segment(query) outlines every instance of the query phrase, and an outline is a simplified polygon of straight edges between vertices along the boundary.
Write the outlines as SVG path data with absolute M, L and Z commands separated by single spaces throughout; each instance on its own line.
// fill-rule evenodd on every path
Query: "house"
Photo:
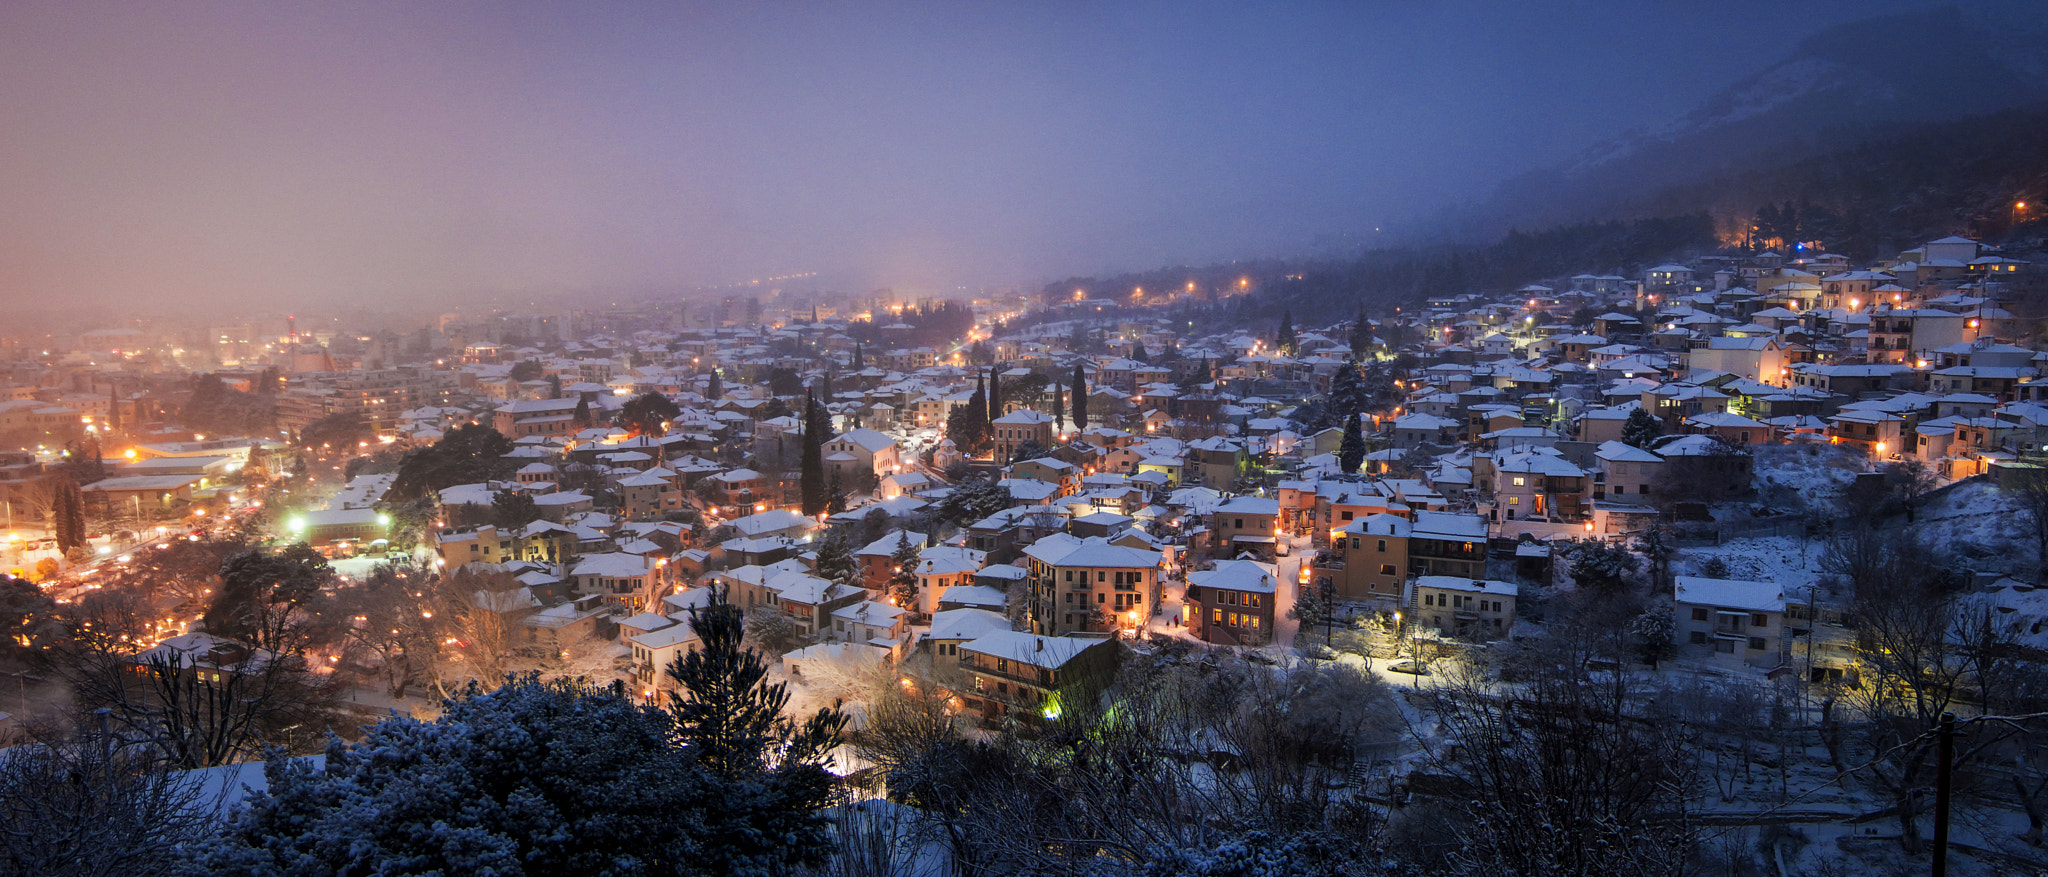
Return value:
M 667 561 L 638 555 L 614 552 L 583 555 L 570 572 L 577 594 L 583 597 L 599 597 L 607 604 L 622 610 L 622 614 L 630 615 L 652 608 L 670 582 L 666 569 Z
M 1054 444 L 1054 417 L 1029 408 L 1021 408 L 1015 411 L 993 419 L 990 423 L 991 438 L 994 444 L 996 461 L 1001 462 L 1011 459 L 1020 446 L 1035 443 L 1038 447 L 1051 448 Z
M 1217 506 L 1208 518 L 1219 554 L 1233 558 L 1247 552 L 1269 561 L 1274 560 L 1279 552 L 1279 499 L 1239 495 Z
M 1053 534 L 1025 548 L 1031 592 L 1027 607 L 1027 619 L 1035 632 L 1053 636 L 1073 632 L 1102 632 L 1137 627 L 1157 607 L 1159 552 L 1114 545 L 1102 537 L 1079 538 L 1065 534 Z
M 1410 583 L 1406 603 L 1414 624 L 1432 627 L 1441 635 L 1476 641 L 1489 641 L 1505 637 L 1514 625 L 1517 588 L 1513 583 L 1452 576 L 1421 576 Z
M 1775 668 L 1784 662 L 1786 599 L 1782 586 L 1773 582 L 1721 579 L 1693 576 L 1676 576 L 1674 588 L 1677 635 L 1682 654 L 1765 669 Z
M 1277 582 L 1272 565 L 1248 561 L 1225 560 L 1216 562 L 1214 569 L 1189 573 L 1183 619 L 1191 633 L 1207 642 L 1220 645 L 1257 647 L 1267 644 L 1272 638 Z
M 869 644 L 890 651 L 892 657 L 896 657 L 908 632 L 908 613 L 902 608 L 878 601 L 866 600 L 833 610 L 831 614 L 831 627 L 825 636 L 832 641 Z
M 1484 577 L 1488 528 L 1485 518 L 1479 515 L 1447 512 L 1415 511 L 1408 548 L 1410 573 L 1414 575 L 1441 575 L 1472 579 Z
M 1330 584 L 1338 602 L 1391 604 L 1402 596 L 1402 586 L 1408 574 L 1408 548 L 1413 526 L 1407 519 L 1389 513 L 1378 513 L 1356 518 L 1337 531 L 1328 550 L 1319 553 L 1308 562 L 1309 575 L 1316 586 Z
M 641 697 L 651 699 L 677 689 L 678 683 L 665 671 L 679 655 L 697 649 L 702 644 L 692 625 L 686 621 L 671 621 L 668 625 L 624 636 L 631 650 L 634 678 L 641 690 Z M 621 629 L 625 629 L 625 622 L 621 622 Z
M 1594 454 L 1599 479 L 1594 483 L 1594 498 L 1598 500 L 1610 497 L 1621 503 L 1646 501 L 1661 472 L 1663 458 L 1652 452 L 1617 441 L 1608 441 L 1600 444 Z
M 919 582 L 918 605 L 906 608 L 914 613 L 917 619 L 927 618 L 936 611 L 950 588 L 973 585 L 975 575 L 985 563 L 987 555 L 983 552 L 966 548 L 941 545 L 921 550 L 915 570 Z
M 934 657 L 940 659 L 956 659 L 960 657 L 959 646 L 990 633 L 1011 631 L 1012 627 L 1010 620 L 1000 612 L 975 608 L 946 609 L 933 615 L 930 628 L 919 644 L 919 648 L 928 648 Z
M 829 473 L 838 475 L 849 489 L 897 472 L 900 468 L 898 448 L 894 438 L 873 429 L 860 428 L 847 431 L 824 443 L 821 451 Z
M 520 648 L 537 650 L 548 653 L 558 653 L 572 645 L 610 636 L 610 625 L 603 620 L 613 612 L 601 595 L 591 595 L 533 612 L 520 620 L 520 630 L 525 635 L 514 634 L 514 645 Z
M 1087 698 L 1114 673 L 1120 655 L 1118 642 L 1113 637 L 1077 635 L 1053 636 L 999 630 L 959 645 L 961 666 L 969 681 L 961 694 L 968 709 L 991 721 L 1009 716 L 1028 723 L 1059 718 L 1064 700 Z

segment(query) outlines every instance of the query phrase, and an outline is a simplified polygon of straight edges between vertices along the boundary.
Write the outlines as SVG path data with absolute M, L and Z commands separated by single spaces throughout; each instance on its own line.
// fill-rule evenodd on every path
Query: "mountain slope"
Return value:
M 1565 165 L 1508 180 L 1490 199 L 1452 215 L 1447 225 L 1459 237 L 1487 239 L 1512 226 L 1531 227 L 1613 215 L 1612 207 L 1675 184 L 1789 162 L 1885 136 L 1918 123 L 1947 120 L 2035 103 L 2048 97 L 2048 40 L 2042 37 L 2048 13 L 2038 9 L 2020 19 L 1947 9 L 1878 18 L 1835 27 L 1802 41 L 1785 59 L 1732 85 L 1677 119 L 1596 145 Z

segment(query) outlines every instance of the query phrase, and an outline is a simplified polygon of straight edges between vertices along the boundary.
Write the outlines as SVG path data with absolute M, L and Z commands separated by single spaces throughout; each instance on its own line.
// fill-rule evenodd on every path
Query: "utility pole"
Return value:
M 1953 713 L 1944 713 L 1941 717 L 1937 733 L 1936 794 L 1931 875 L 1935 877 L 1946 877 L 1949 839 L 1953 753 L 1956 722 Z

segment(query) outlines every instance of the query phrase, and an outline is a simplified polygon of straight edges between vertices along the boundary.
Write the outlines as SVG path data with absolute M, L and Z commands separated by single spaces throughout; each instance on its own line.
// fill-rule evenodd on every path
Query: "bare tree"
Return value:
M 2016 469 L 2000 483 L 2001 491 L 2015 500 L 2035 540 L 2037 565 L 2048 571 L 2048 468 L 2037 468 Z
M 1583 640 L 1558 639 L 1529 652 L 1515 681 L 1505 685 L 1476 673 L 1457 673 L 1429 692 L 1430 709 L 1438 723 L 1438 734 L 1418 735 L 1433 771 L 1453 778 L 1458 785 L 1452 806 L 1463 817 L 1453 829 L 1458 845 L 1441 851 L 1456 872 L 1469 873 L 1629 875 L 1682 873 L 1698 842 L 1689 814 L 1697 776 L 1697 756 L 1682 735 L 1646 716 L 1647 693 L 1628 673 L 1589 675 L 1583 668 L 1592 653 Z
M 208 837 L 214 829 L 218 802 L 206 800 L 196 775 L 168 770 L 145 751 L 120 748 L 108 733 L 82 740 L 12 749 L 0 761 L 0 874 L 63 874 L 75 877 L 147 877 L 174 873 L 184 858 L 182 847 Z

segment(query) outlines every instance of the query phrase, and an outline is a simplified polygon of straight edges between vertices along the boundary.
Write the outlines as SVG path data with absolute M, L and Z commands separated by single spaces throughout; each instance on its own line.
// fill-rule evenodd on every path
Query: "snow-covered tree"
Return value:
M 792 795 L 778 784 L 724 776 L 705 763 L 700 749 L 675 743 L 688 734 L 668 712 L 629 700 L 621 690 L 527 676 L 490 693 L 473 686 L 432 723 L 396 715 L 371 728 L 357 745 L 331 739 L 323 768 L 275 756 L 266 767 L 269 791 L 255 793 L 223 843 L 203 854 L 206 873 L 236 875 L 339 873 L 554 874 L 770 874 L 822 859 L 827 845 L 816 794 Z

